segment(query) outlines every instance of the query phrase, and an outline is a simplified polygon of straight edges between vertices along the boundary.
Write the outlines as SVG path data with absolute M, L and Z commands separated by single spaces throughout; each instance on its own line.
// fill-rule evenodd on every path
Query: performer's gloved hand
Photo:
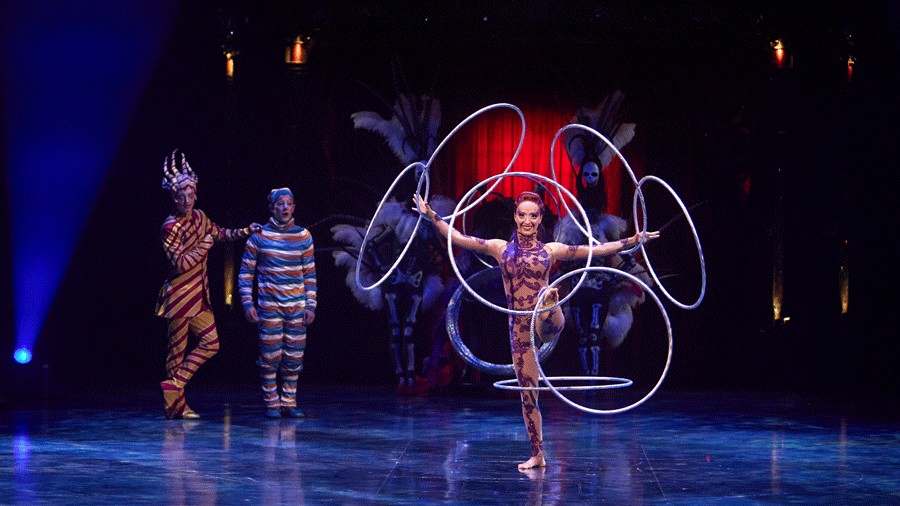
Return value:
M 315 317 L 315 312 L 311 310 L 307 309 L 305 309 L 305 321 L 306 325 L 310 324 L 314 321 Z
M 259 321 L 258 315 L 255 307 L 250 307 L 244 311 L 244 316 L 249 322 L 256 323 Z
M 248 227 L 251 233 L 258 233 L 262 230 L 262 226 L 260 224 L 253 222 L 255 223 L 251 223 Z

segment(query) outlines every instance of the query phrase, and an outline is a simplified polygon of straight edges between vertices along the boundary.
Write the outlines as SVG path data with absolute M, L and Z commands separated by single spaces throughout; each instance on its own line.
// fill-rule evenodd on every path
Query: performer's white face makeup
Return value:
M 519 234 L 525 236 L 535 236 L 542 219 L 542 214 L 539 205 L 534 202 L 525 200 L 521 202 L 517 207 L 515 212 L 514 219 Z
M 176 213 L 180 216 L 186 215 L 191 213 L 196 201 L 196 192 L 193 186 L 188 185 L 185 188 L 173 193 L 173 200 L 176 206 Z
M 276 221 L 282 224 L 289 222 L 295 210 L 295 206 L 294 199 L 289 195 L 284 194 L 277 197 L 274 203 L 270 204 L 269 207 L 273 217 Z
M 592 161 L 585 164 L 582 170 L 582 176 L 583 182 L 586 187 L 595 187 L 598 183 L 600 174 L 600 170 L 598 166 L 595 162 Z

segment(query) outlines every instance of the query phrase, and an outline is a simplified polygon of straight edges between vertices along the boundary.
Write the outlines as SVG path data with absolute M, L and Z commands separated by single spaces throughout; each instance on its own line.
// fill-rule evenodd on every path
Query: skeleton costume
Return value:
M 620 277 L 598 272 L 588 274 L 580 289 L 569 301 L 568 310 L 570 317 L 566 319 L 578 334 L 578 351 L 584 375 L 598 375 L 601 340 L 606 340 L 613 349 L 622 343 L 632 324 L 632 308 L 645 300 L 641 288 Z M 603 243 L 620 239 L 627 228 L 623 218 L 605 213 L 607 201 L 604 175 L 601 169 L 609 164 L 614 154 L 608 145 L 592 134 L 569 129 L 565 141 L 566 149 L 574 165 L 580 167 L 576 180 L 577 198 L 587 212 L 593 237 Z M 634 137 L 635 123 L 620 123 L 619 112 L 624 96 L 618 91 L 604 98 L 597 109 L 580 108 L 572 121 L 589 126 L 610 138 L 616 148 L 620 149 Z M 568 244 L 588 244 L 587 240 L 570 215 L 557 222 L 554 232 L 554 240 Z M 637 275 L 649 283 L 649 276 L 638 274 L 643 270 L 631 256 L 614 255 L 606 258 L 594 258 L 591 265 L 613 267 Z M 562 267 L 566 270 L 576 267 L 570 264 Z
M 386 202 L 372 227 L 372 238 L 367 245 L 365 258 L 359 260 L 358 255 L 366 228 L 343 224 L 331 228 L 335 241 L 344 244 L 347 248 L 333 253 L 337 265 L 349 269 L 345 281 L 360 303 L 372 310 L 385 312 L 390 325 L 390 349 L 398 385 L 408 388 L 414 386 L 416 370 L 414 333 L 418 315 L 432 307 L 444 288 L 441 276 L 434 268 L 441 248 L 432 228 L 420 225 L 412 244 L 406 254 L 390 277 L 378 287 L 368 290 L 360 290 L 356 282 L 356 264 L 361 261 L 360 270 L 361 284 L 369 286 L 382 277 L 396 260 L 412 234 L 418 215 L 408 210 L 411 205 L 407 202 Z M 437 207 L 443 211 L 452 210 L 455 205 L 451 200 L 439 196 L 434 199 Z
M 309 231 L 295 224 L 293 217 L 285 223 L 281 223 L 273 216 L 262 228 L 261 232 L 252 236 L 247 240 L 239 273 L 239 290 L 244 311 L 254 308 L 253 293 L 254 278 L 257 284 L 258 297 L 257 302 L 260 355 L 257 362 L 260 368 L 261 385 L 267 410 L 277 413 L 282 410 L 290 416 L 301 416 L 296 409 L 296 393 L 299 374 L 302 369 L 306 343 L 307 311 L 315 312 L 317 303 L 316 278 L 313 239 Z M 271 190 L 268 199 L 271 206 L 282 195 L 294 196 L 288 188 Z M 278 374 L 282 379 L 279 393 Z
M 168 346 L 166 364 L 166 380 L 161 383 L 165 401 L 166 418 L 197 418 L 197 414 L 187 406 L 184 397 L 184 387 L 203 363 L 216 354 L 219 348 L 219 341 L 210 302 L 207 269 L 208 252 L 215 241 L 229 241 L 249 237 L 250 229 L 224 229 L 212 222 L 203 211 L 192 209 L 190 214 L 182 216 L 173 214 L 167 217 L 161 228 L 161 242 L 171 265 L 170 272 L 160 291 L 155 314 L 168 319 Z M 174 194 L 191 186 L 195 192 L 198 179 L 183 154 L 175 150 L 165 161 L 162 188 Z M 188 333 L 199 337 L 199 344 L 185 357 Z
M 360 283 L 368 286 L 381 278 L 394 263 L 409 240 L 419 216 L 410 210 L 415 204 L 411 202 L 390 201 L 385 203 L 373 224 L 365 258 L 357 258 L 366 229 L 344 224 L 330 228 L 335 241 L 345 245 L 345 250 L 333 252 L 336 264 L 348 269 L 346 282 L 356 297 L 365 306 L 375 311 L 384 309 L 390 325 L 390 350 L 400 392 L 410 393 L 415 384 L 416 368 L 415 345 L 415 329 L 418 316 L 428 310 L 444 289 L 442 277 L 435 269 L 442 249 L 433 230 L 423 224 L 419 228 L 406 254 L 390 277 L 376 289 L 362 290 L 357 285 L 355 264 L 360 263 Z M 436 147 L 435 139 L 441 116 L 440 100 L 428 95 L 414 96 L 410 93 L 400 93 L 391 108 L 392 116 L 389 120 L 376 112 L 362 111 L 350 115 L 355 127 L 375 132 L 384 138 L 391 150 L 404 165 L 428 159 Z M 436 196 L 433 201 L 443 210 L 452 208 L 456 205 L 449 199 Z M 421 173 L 420 168 L 416 173 L 417 180 Z

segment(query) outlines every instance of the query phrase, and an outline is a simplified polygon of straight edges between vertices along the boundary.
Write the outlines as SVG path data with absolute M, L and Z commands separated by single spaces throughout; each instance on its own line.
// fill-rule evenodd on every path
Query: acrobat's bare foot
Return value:
M 523 469 L 518 471 L 528 477 L 531 480 L 535 481 L 539 481 L 543 479 L 546 471 L 546 467 L 534 467 L 536 468 Z
M 540 467 L 545 467 L 546 465 L 543 455 L 539 454 L 530 458 L 530 459 L 525 462 L 518 464 L 518 470 L 523 471 L 529 469 Z
M 558 303 L 559 298 L 558 289 L 556 288 L 549 288 L 546 292 L 541 304 L 540 309 L 544 309 L 548 307 L 552 306 Z

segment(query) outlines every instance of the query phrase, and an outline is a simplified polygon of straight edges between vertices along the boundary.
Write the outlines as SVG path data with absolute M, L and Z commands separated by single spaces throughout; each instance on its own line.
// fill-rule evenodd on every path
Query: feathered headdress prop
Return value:
M 590 127 L 607 137 L 617 149 L 621 150 L 625 145 L 633 139 L 635 132 L 635 123 L 623 123 L 621 117 L 621 109 L 625 94 L 618 90 L 603 99 L 597 108 L 591 109 L 583 107 L 579 108 L 571 123 L 579 123 Z M 601 170 L 609 164 L 615 154 L 606 143 L 589 132 L 574 129 L 564 132 L 565 147 L 570 159 L 576 167 L 581 167 L 586 163 L 590 161 L 597 163 Z
M 177 192 L 188 186 L 192 186 L 196 189 L 198 177 L 191 168 L 183 152 L 176 149 L 164 159 L 162 189 L 172 192 Z
M 393 116 L 389 120 L 372 111 L 360 111 L 350 115 L 355 127 L 372 131 L 381 135 L 386 140 L 389 147 L 405 166 L 416 161 L 427 160 L 436 148 L 436 137 L 441 118 L 440 100 L 426 94 L 418 97 L 400 94 L 392 107 Z
M 441 118 L 441 108 L 439 99 L 435 98 L 433 93 L 417 95 L 412 92 L 399 63 L 396 59 L 392 63 L 392 74 L 397 97 L 392 105 L 379 93 L 373 92 L 392 113 L 392 117 L 388 120 L 376 112 L 368 111 L 357 112 L 350 115 L 355 127 L 368 130 L 377 133 L 383 137 L 392 151 L 404 165 L 419 161 L 427 160 L 436 148 L 436 137 Z

